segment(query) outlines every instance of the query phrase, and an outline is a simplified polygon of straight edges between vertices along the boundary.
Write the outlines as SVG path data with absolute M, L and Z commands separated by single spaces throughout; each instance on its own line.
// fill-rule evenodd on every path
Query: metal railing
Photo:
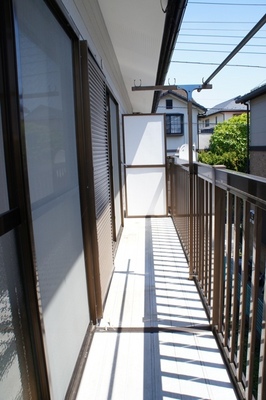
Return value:
M 169 159 L 168 171 L 169 203 L 169 210 L 180 238 L 190 266 L 190 278 L 194 278 L 201 293 L 210 322 L 236 385 L 240 399 L 266 399 L 266 332 L 265 328 L 266 312 L 266 294 L 264 290 L 264 278 L 266 258 L 266 179 L 256 177 L 198 163 L 194 165 L 192 176 L 188 164 L 179 160 Z

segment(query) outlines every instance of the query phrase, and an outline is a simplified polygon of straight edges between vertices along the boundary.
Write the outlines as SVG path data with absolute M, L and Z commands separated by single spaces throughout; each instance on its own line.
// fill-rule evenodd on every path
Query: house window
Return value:
M 209 127 L 210 123 L 209 119 L 206 119 L 205 122 L 205 127 Z
M 172 109 L 173 107 L 173 103 L 172 99 L 166 99 L 166 109 Z
M 184 133 L 184 115 L 182 114 L 166 114 L 166 134 L 179 135 L 183 135 Z

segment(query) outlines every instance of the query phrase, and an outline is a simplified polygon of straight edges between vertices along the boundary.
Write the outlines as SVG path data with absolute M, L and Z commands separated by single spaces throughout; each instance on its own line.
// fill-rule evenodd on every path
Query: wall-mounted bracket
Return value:
M 192 92 L 195 90 L 200 91 L 204 89 L 212 89 L 212 85 L 210 84 L 199 84 L 179 85 L 162 85 L 146 86 L 142 86 L 141 84 L 137 86 L 134 80 L 134 86 L 132 87 L 132 91 L 169 91 L 182 90 L 186 91 L 186 92 L 188 96 L 188 100 L 192 100 Z

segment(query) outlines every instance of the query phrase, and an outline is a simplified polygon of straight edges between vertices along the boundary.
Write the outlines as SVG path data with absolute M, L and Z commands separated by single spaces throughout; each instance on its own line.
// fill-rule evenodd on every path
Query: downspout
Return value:
M 250 174 L 250 112 L 249 103 L 247 102 L 242 103 L 247 107 L 247 156 L 246 169 L 246 173 Z

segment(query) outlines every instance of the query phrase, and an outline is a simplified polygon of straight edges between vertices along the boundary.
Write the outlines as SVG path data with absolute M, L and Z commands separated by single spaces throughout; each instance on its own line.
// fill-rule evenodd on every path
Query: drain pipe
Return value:
M 246 173 L 250 174 L 250 110 L 249 103 L 247 102 L 242 103 L 247 107 L 247 158 L 246 169 Z

